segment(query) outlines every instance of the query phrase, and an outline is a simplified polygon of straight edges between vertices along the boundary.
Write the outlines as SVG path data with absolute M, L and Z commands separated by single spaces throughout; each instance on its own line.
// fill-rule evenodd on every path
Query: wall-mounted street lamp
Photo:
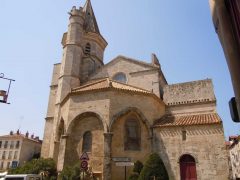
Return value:
M 15 80 L 7 78 L 5 78 L 3 73 L 0 73 L 0 79 L 6 80 L 9 81 L 9 85 L 7 90 L 1 90 L 0 88 L 0 103 L 2 103 L 11 104 L 8 102 L 8 98 L 9 94 L 12 81 L 16 81 Z

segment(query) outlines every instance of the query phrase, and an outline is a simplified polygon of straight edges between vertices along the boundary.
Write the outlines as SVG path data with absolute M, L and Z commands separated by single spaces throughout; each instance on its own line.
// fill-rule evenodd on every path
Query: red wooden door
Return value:
M 181 180 L 197 180 L 196 165 L 195 161 L 193 157 L 189 155 L 183 155 L 180 159 L 180 168 Z

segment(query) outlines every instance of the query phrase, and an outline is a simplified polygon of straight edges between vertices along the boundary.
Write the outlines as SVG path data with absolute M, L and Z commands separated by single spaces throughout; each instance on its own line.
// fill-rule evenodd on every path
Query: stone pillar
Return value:
M 65 153 L 66 149 L 68 135 L 62 135 L 61 138 L 59 146 L 59 151 L 57 165 L 57 171 L 62 171 L 62 170 L 64 166 Z
M 104 133 L 104 151 L 103 168 L 103 179 L 106 180 L 111 180 L 111 145 L 113 133 L 111 133 L 107 132 L 109 133 Z

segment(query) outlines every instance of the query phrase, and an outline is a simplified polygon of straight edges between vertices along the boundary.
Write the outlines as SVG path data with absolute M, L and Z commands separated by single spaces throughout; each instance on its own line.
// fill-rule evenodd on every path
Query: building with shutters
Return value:
M 25 134 L 21 134 L 18 129 L 17 133 L 13 133 L 12 130 L 9 135 L 6 135 L 0 136 L 0 170 L 6 170 L 9 168 L 20 166 L 26 162 L 32 159 L 34 155 L 39 154 L 41 150 L 41 146 L 42 142 L 38 137 L 34 137 L 32 134 L 30 137 L 28 132 Z
M 163 160 L 169 175 L 170 179 L 194 180 L 199 179 L 226 180 L 228 176 L 228 163 L 222 121 L 216 110 L 216 100 L 213 89 L 212 81 L 208 79 L 176 84 L 168 84 L 157 57 L 153 54 L 150 63 L 120 55 L 104 65 L 103 57 L 107 42 L 100 33 L 90 0 L 87 0 L 84 6 L 79 8 L 73 7 L 70 13 L 68 30 L 62 37 L 63 55 L 62 62 L 54 65 L 47 112 L 41 156 L 45 158 L 54 158 L 59 172 L 67 165 L 72 165 L 78 162 L 83 152 L 87 152 L 89 157 L 89 165 L 96 176 L 105 180 L 120 180 L 124 178 L 124 167 L 115 166 L 118 161 L 129 161 L 134 162 L 138 160 L 145 162 L 151 152 L 157 152 Z M 129 167 L 127 171 L 128 177 L 133 168 Z

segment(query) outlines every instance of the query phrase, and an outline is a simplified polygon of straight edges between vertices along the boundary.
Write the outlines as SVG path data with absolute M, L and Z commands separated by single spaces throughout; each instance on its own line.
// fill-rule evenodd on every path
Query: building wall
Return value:
M 236 178 L 240 178 L 240 143 L 238 142 L 236 143 L 230 147 L 229 152 L 230 157 L 230 161 L 232 173 L 233 180 L 236 180 Z
M 130 158 L 132 162 L 137 162 L 135 161 L 139 160 L 143 162 L 146 160 L 152 149 L 151 138 L 150 139 L 151 133 L 147 127 L 136 113 L 131 112 L 120 118 L 113 124 L 112 131 L 113 134 L 112 141 L 111 151 L 112 157 L 125 157 Z M 125 124 L 127 119 L 132 118 L 132 117 L 137 118 L 139 123 L 141 132 L 140 135 L 141 141 L 139 150 L 125 150 L 124 147 L 124 139 L 126 135 L 125 128 Z M 112 179 L 116 180 L 120 180 L 124 179 L 124 167 L 116 166 L 116 162 L 112 161 L 111 165 L 112 171 L 111 170 L 112 178 Z M 127 177 L 132 173 L 133 167 L 127 167 Z
M 21 149 L 19 157 L 19 164 L 20 166 L 26 162 L 32 159 L 33 155 L 41 152 L 41 144 L 35 141 L 34 141 L 27 139 L 23 139 L 21 146 Z
M 129 60 L 128 58 L 121 56 L 116 57 L 113 61 L 106 65 L 95 74 L 97 75 L 94 75 L 90 78 L 93 79 L 107 77 L 111 78 L 115 77 L 113 76 L 119 72 L 123 72 L 127 77 L 127 84 L 139 87 L 147 90 L 152 91 L 159 97 L 160 96 L 159 87 L 159 73 L 160 69 L 157 67 L 151 66 L 149 63 L 149 65 L 142 63 L 138 63 L 137 60 Z
M 180 171 L 179 160 L 181 156 L 185 154 L 189 154 L 194 157 L 196 162 L 197 176 L 198 180 L 224 180 L 228 179 L 229 172 L 227 156 L 222 125 L 200 125 L 196 126 L 175 127 L 157 128 L 154 129 L 154 147 L 155 151 L 159 153 L 165 165 L 171 180 L 180 180 Z M 187 133 L 185 142 L 182 138 L 182 132 L 184 129 Z
M 92 168 L 93 172 L 102 172 L 103 164 L 103 154 L 104 150 L 103 145 L 103 126 L 101 120 L 95 117 L 91 117 L 90 115 L 86 117 L 80 117 L 77 119 L 75 119 L 74 125 L 69 133 L 69 137 L 68 137 L 66 146 L 65 165 L 73 165 L 79 162 L 81 156 L 83 152 L 82 150 L 83 140 L 83 136 L 85 132 L 90 131 L 92 135 L 92 145 L 91 152 L 87 152 L 90 160 L 89 163 L 90 167 Z
M 2 146 L 0 148 L 0 169 L 7 169 L 12 166 L 12 162 L 15 161 L 19 164 L 17 165 L 21 165 L 25 162 L 30 160 L 35 153 L 40 153 L 41 149 L 41 143 L 35 140 L 27 138 L 28 137 L 22 137 L 22 135 L 8 135 L 5 137 L 0 137 L 0 142 L 2 142 Z M 6 148 L 4 147 L 5 141 L 8 141 L 8 144 Z M 3 154 L 5 151 L 5 157 L 4 159 Z M 17 146 L 17 142 L 19 142 L 19 146 Z
M 164 88 L 164 102 L 168 105 L 172 105 L 187 104 L 195 102 L 200 102 L 215 101 L 216 99 L 214 94 L 212 81 L 211 79 L 207 79 L 207 80 L 194 81 L 190 82 L 176 84 L 170 85 L 166 85 Z

